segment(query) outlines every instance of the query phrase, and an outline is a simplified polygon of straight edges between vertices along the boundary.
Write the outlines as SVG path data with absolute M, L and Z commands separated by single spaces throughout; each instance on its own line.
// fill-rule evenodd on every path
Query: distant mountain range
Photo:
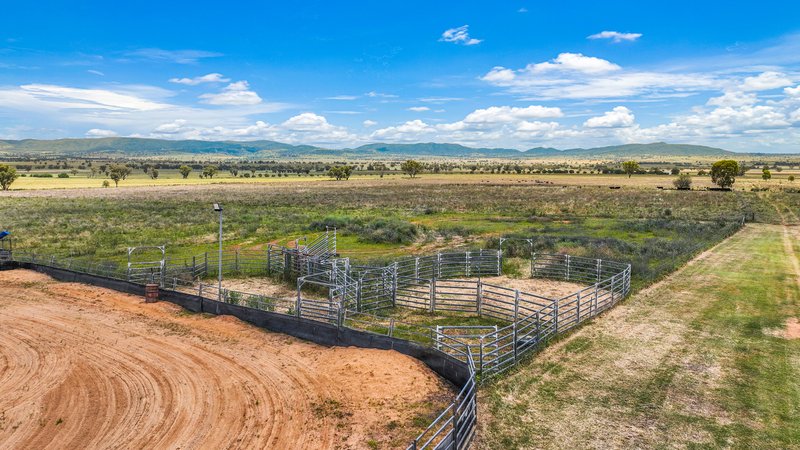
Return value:
M 552 148 L 538 147 L 523 151 L 505 148 L 474 148 L 456 144 L 430 143 L 396 144 L 373 143 L 354 148 L 330 149 L 306 145 L 293 145 L 272 141 L 220 141 L 168 140 L 137 138 L 95 138 L 91 139 L 25 140 L 0 140 L 0 155 L 37 157 L 56 156 L 87 157 L 235 157 L 252 159 L 343 158 L 386 159 L 413 158 L 448 158 L 481 159 L 490 158 L 513 159 L 540 159 L 609 160 L 629 158 L 656 159 L 663 157 L 731 157 L 743 155 L 718 148 L 695 145 L 658 143 L 621 145 L 593 148 L 576 148 L 563 150 Z

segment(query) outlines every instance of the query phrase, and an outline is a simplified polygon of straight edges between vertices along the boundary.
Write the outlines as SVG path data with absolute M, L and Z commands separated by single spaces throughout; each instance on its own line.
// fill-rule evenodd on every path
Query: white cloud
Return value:
M 417 141 L 424 138 L 424 136 L 429 135 L 435 132 L 435 128 L 422 121 L 417 119 L 417 120 L 408 121 L 398 126 L 392 126 L 376 130 L 369 136 L 373 139 L 378 140 L 405 141 Z
M 394 94 L 382 93 L 374 91 L 371 91 L 365 94 L 367 97 L 374 98 L 396 98 L 399 96 Z
M 599 116 L 590 118 L 584 122 L 584 126 L 588 128 L 621 128 L 633 126 L 635 122 L 635 118 L 631 110 L 623 106 L 618 106 L 609 111 L 605 112 L 602 116 Z
M 378 122 L 372 120 L 366 119 L 368 120 L 364 120 L 362 124 L 363 124 L 364 127 L 372 127 L 378 124 Z
M 623 33 L 615 31 L 602 31 L 602 32 L 591 35 L 586 38 L 589 39 L 595 40 L 600 39 L 609 39 L 615 43 L 619 43 L 624 41 L 631 42 L 638 40 L 642 35 L 641 33 Z
M 100 129 L 94 128 L 87 131 L 86 134 L 87 137 L 95 137 L 99 138 L 106 137 L 114 137 L 118 135 L 118 133 L 114 131 L 105 129 Z
M 162 103 L 138 96 L 106 89 L 97 89 L 75 88 L 55 85 L 41 84 L 28 84 L 20 86 L 19 90 L 0 91 L 0 98 L 8 102 L 5 106 L 16 106 L 36 108 L 44 102 L 55 108 L 121 110 L 150 111 L 168 107 Z M 32 102 L 28 105 L 21 104 L 28 101 Z
M 128 57 L 146 59 L 155 61 L 170 62 L 180 64 L 196 64 L 200 59 L 218 57 L 223 55 L 221 53 L 199 50 L 167 50 L 156 48 L 144 48 L 124 53 Z
M 469 25 L 462 25 L 464 26 L 449 29 L 443 32 L 439 41 L 447 42 L 469 46 L 478 44 L 483 41 L 479 39 L 471 38 L 468 31 Z
M 791 88 L 793 87 L 788 87 L 784 88 L 784 92 L 787 96 L 794 97 L 800 97 L 800 85 L 796 86 L 798 87 Z
M 522 7 L 517 10 L 518 13 L 527 13 L 528 11 L 528 9 L 524 7 Z
M 205 75 L 192 78 L 171 78 L 169 82 L 180 84 L 195 86 L 204 83 L 212 83 L 229 82 L 230 80 L 229 78 L 225 78 L 222 74 L 216 73 L 210 73 Z
M 261 103 L 262 100 L 257 93 L 249 89 L 249 85 L 247 81 L 240 81 L 229 84 L 220 93 L 212 94 L 203 94 L 199 96 L 204 103 L 215 105 L 230 105 L 234 106 L 247 105 L 255 105 Z
M 723 95 L 719 97 L 713 97 L 708 100 L 706 104 L 710 106 L 740 106 L 751 105 L 757 102 L 757 98 L 756 94 L 750 94 L 738 91 L 733 91 L 731 92 L 727 92 Z
M 430 109 L 429 107 L 423 106 L 415 106 L 413 107 L 406 108 L 410 111 L 419 112 L 429 111 Z
M 506 88 L 513 94 L 524 95 L 523 99 L 564 99 L 619 98 L 641 95 L 662 98 L 669 96 L 685 96 L 702 91 L 719 89 L 726 85 L 725 81 L 712 74 L 627 71 L 608 60 L 571 53 L 562 53 L 554 60 L 540 63 L 530 64 L 519 70 L 515 70 L 499 66 L 495 67 L 482 77 L 483 81 L 495 86 Z
M 746 77 L 740 87 L 743 91 L 756 91 L 769 90 L 789 86 L 794 83 L 785 74 L 773 71 L 767 71 L 756 76 Z
M 335 95 L 337 96 L 325 97 L 326 101 L 327 100 L 350 101 L 355 100 L 359 98 L 358 96 L 354 95 Z
M 90 73 L 99 76 L 104 76 L 106 75 L 102 72 L 97 70 L 90 69 L 86 71 L 88 72 L 86 73 Z
M 467 115 L 463 121 L 467 123 L 477 124 L 478 123 L 502 123 L 537 118 L 562 117 L 563 113 L 560 108 L 554 107 L 547 107 L 536 105 L 525 107 L 495 106 L 483 109 L 478 109 Z
M 571 72 L 577 72 L 585 74 L 599 74 L 621 70 L 620 66 L 603 59 L 595 57 L 585 56 L 579 53 L 561 53 L 555 59 L 551 61 L 528 65 L 524 70 L 528 72 L 534 74 L 557 71 Z
M 439 104 L 443 103 L 457 101 L 461 101 L 465 98 L 457 97 L 425 97 L 417 99 L 422 102 Z

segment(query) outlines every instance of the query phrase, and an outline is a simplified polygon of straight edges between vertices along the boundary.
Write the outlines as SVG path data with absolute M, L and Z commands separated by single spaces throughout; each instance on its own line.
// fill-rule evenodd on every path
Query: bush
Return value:
M 415 241 L 420 235 L 420 230 L 418 226 L 409 222 L 398 219 L 385 219 L 381 218 L 368 221 L 344 216 L 327 216 L 321 220 L 312 222 L 308 228 L 317 231 L 324 231 L 326 227 L 335 228 L 342 232 L 355 235 L 363 242 L 376 243 L 409 244 Z
M 58 176 L 58 178 L 68 178 L 70 177 L 69 174 L 65 173 L 59 173 Z

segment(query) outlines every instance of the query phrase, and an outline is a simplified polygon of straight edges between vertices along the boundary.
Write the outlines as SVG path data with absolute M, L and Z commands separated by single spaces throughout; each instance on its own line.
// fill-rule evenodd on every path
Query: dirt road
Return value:
M 324 347 L 255 328 L 233 318 L 190 314 L 168 303 L 144 304 L 142 298 L 84 285 L 57 282 L 39 273 L 17 270 L 0 273 L 0 448 L 335 448 L 404 447 L 417 432 L 423 419 L 440 410 L 453 395 L 451 389 L 419 361 L 391 351 Z

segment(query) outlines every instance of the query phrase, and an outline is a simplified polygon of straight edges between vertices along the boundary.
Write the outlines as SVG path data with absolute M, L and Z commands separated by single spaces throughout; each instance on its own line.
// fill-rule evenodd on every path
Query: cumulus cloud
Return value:
M 789 87 L 784 88 L 784 92 L 787 96 L 794 97 L 800 97 L 800 85 L 797 85 L 799 86 L 793 88 Z
M 205 75 L 192 78 L 171 78 L 168 82 L 174 83 L 193 86 L 205 83 L 212 83 L 229 82 L 230 80 L 229 78 L 225 78 L 222 74 L 216 73 L 210 73 Z
M 734 106 L 732 107 L 740 106 L 751 105 L 757 102 L 757 95 L 738 91 L 733 91 L 731 92 L 727 92 L 719 97 L 713 97 L 708 100 L 706 104 L 710 106 Z
M 443 32 L 439 41 L 447 42 L 469 46 L 478 44 L 482 42 L 482 40 L 469 37 L 469 26 L 464 24 L 463 26 L 449 29 Z
M 631 42 L 638 40 L 642 35 L 641 33 L 623 33 L 615 31 L 602 31 L 602 32 L 591 35 L 586 38 L 593 40 L 602 39 L 609 39 L 615 43 L 619 43 L 624 41 Z
M 603 59 L 595 57 L 585 56 L 579 53 L 561 53 L 554 59 L 550 61 L 528 65 L 525 70 L 530 73 L 535 74 L 558 71 L 571 72 L 577 72 L 587 74 L 597 74 L 618 71 L 622 67 Z
M 756 76 L 746 77 L 740 87 L 743 91 L 760 91 L 780 88 L 792 85 L 792 80 L 782 73 L 773 71 L 767 71 Z
M 99 138 L 108 137 L 113 137 L 118 136 L 118 133 L 114 131 L 105 129 L 100 129 L 94 128 L 87 131 L 86 134 L 87 137 L 95 137 Z
M 417 119 L 417 120 L 408 121 L 400 125 L 387 127 L 375 131 L 369 136 L 373 139 L 378 140 L 405 141 L 417 141 L 421 138 L 436 131 L 435 128 L 422 121 Z
M 599 116 L 590 118 L 584 122 L 584 126 L 588 128 L 620 128 L 633 126 L 635 122 L 635 118 L 631 110 L 623 106 L 618 106 L 609 111 L 605 112 L 602 116 Z
M 618 65 L 604 59 L 573 53 L 563 53 L 553 60 L 529 65 L 517 70 L 496 66 L 483 76 L 482 80 L 492 85 L 508 89 L 513 94 L 524 95 L 523 99 L 581 99 L 627 97 L 643 95 L 654 97 L 677 96 L 686 96 L 696 92 L 719 89 L 726 84 L 714 74 L 635 71 L 625 70 Z
M 478 109 L 467 115 L 463 121 L 467 123 L 499 123 L 538 118 L 562 117 L 563 113 L 559 107 L 547 107 L 536 105 L 525 107 L 495 106 L 483 109 Z
M 249 89 L 249 85 L 247 81 L 239 81 L 230 84 L 224 88 L 221 92 L 213 94 L 209 93 L 200 95 L 200 99 L 205 103 L 216 105 L 230 105 L 234 106 L 247 105 L 255 105 L 261 103 L 262 100 L 257 93 Z
M 372 120 L 366 119 L 368 120 L 364 120 L 362 123 L 363 126 L 368 128 L 377 125 L 377 122 Z

